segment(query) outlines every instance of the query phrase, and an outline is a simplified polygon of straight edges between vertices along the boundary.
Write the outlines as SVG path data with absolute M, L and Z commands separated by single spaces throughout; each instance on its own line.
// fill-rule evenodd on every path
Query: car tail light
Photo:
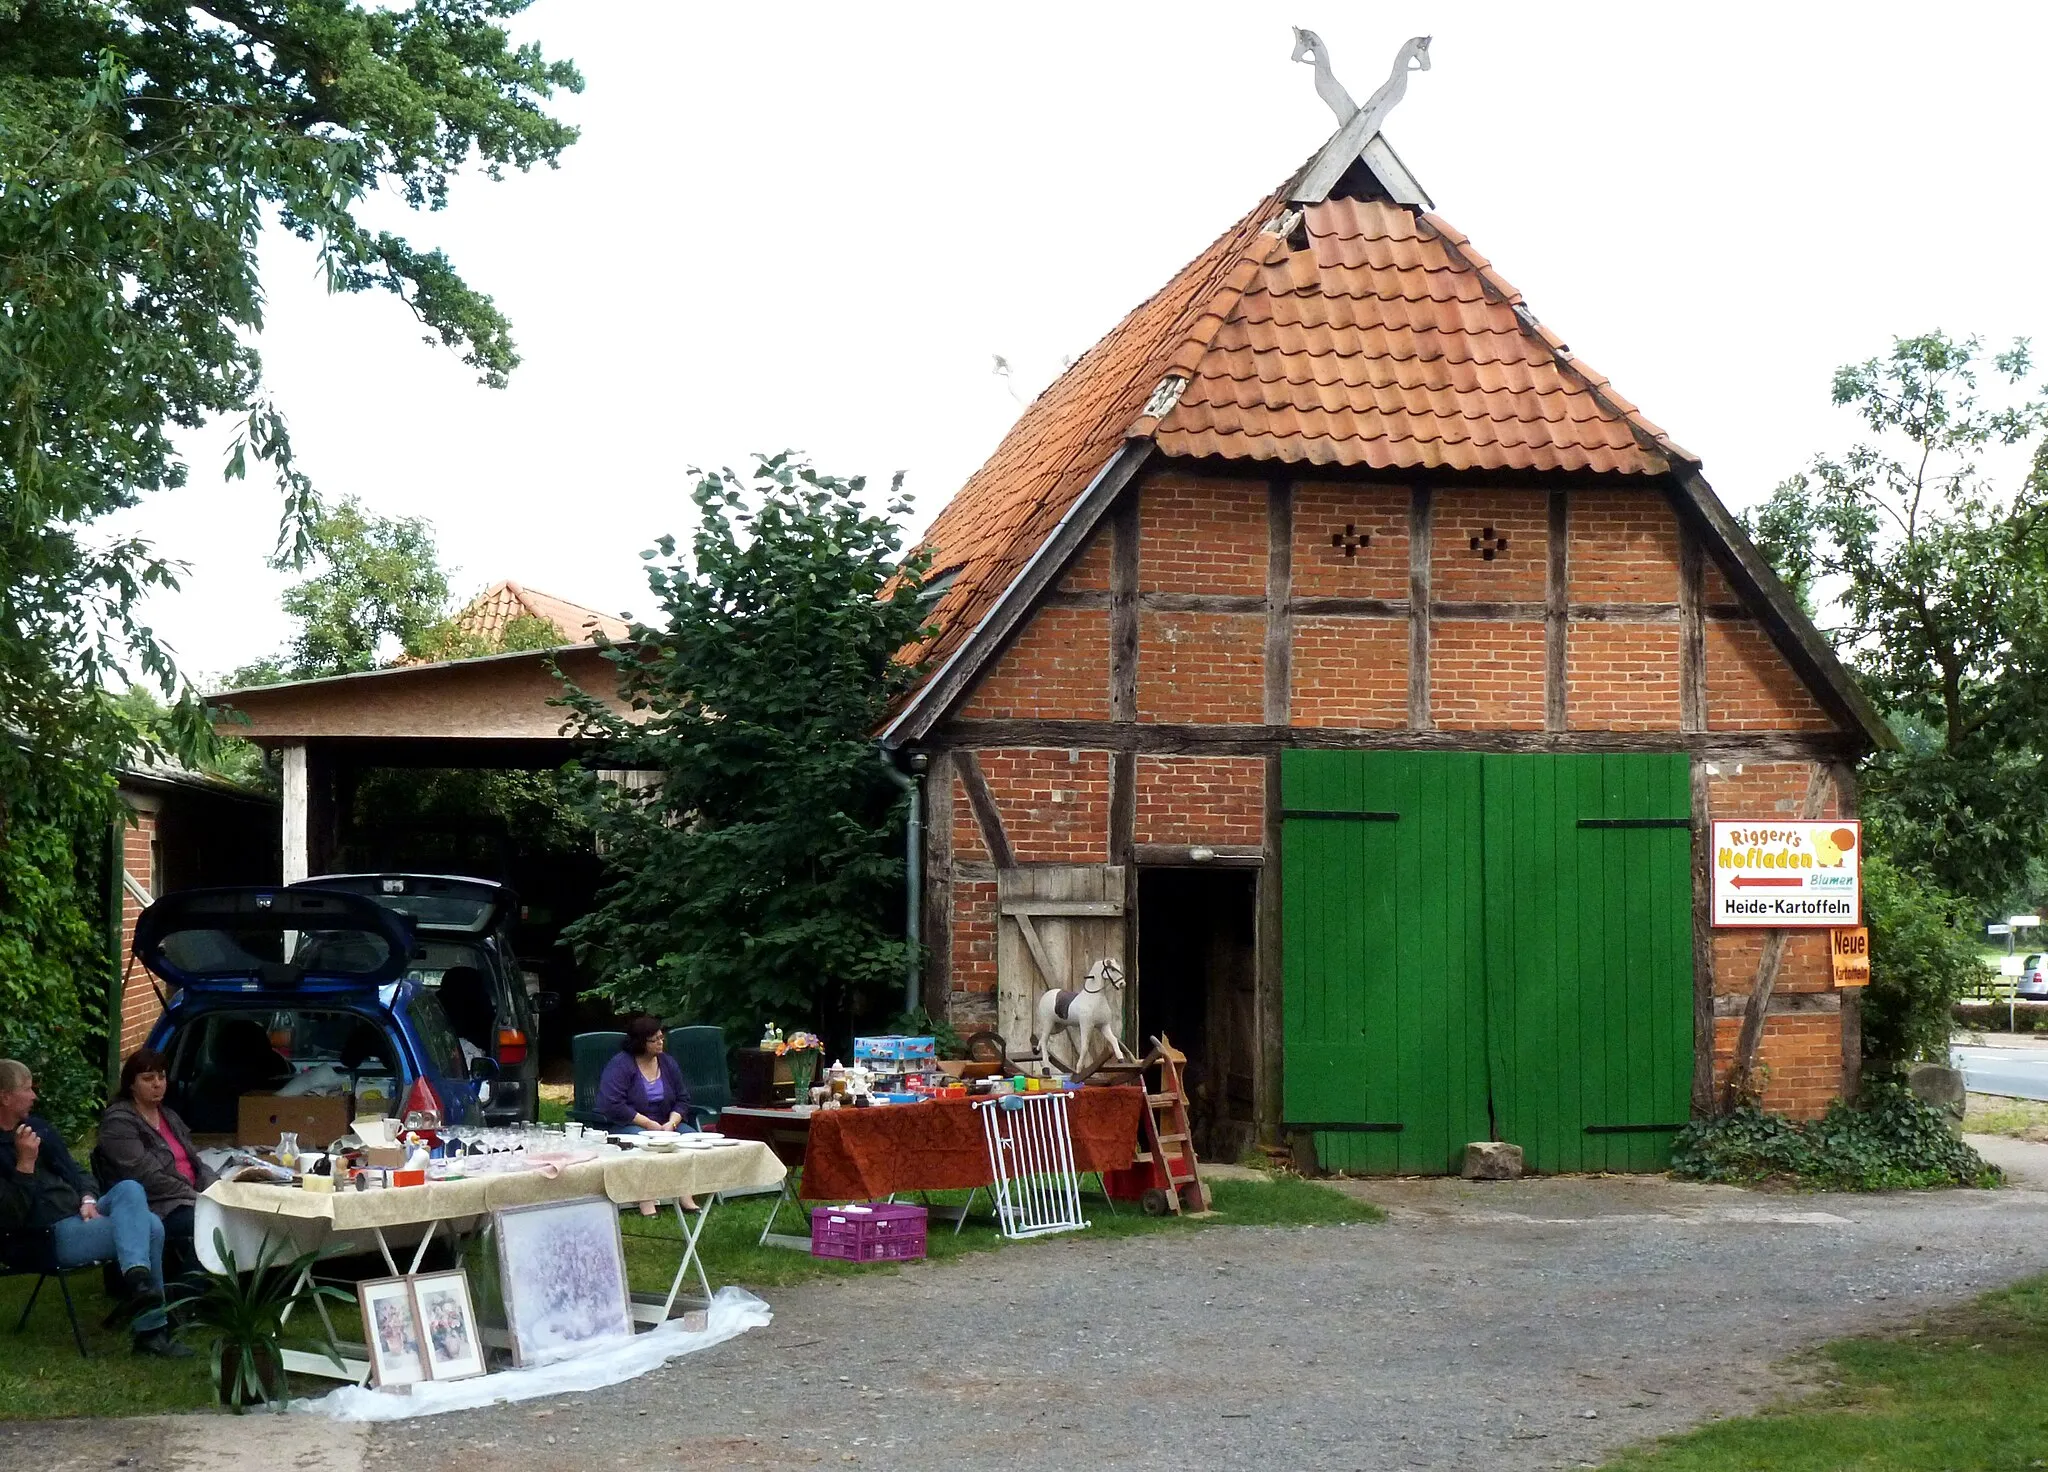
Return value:
M 502 1027 L 498 1033 L 498 1062 L 507 1065 L 524 1063 L 528 1051 L 528 1038 L 523 1030 Z

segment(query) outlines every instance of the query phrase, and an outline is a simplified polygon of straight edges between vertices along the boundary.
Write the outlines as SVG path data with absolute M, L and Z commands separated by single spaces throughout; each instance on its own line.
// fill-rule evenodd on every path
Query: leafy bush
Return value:
M 1737 1184 L 1785 1182 L 1809 1189 L 1865 1191 L 1960 1186 L 1990 1187 L 2001 1183 L 2003 1175 L 1949 1130 L 1943 1114 L 1914 1097 L 1899 1081 L 1871 1083 L 1857 1106 L 1836 1100 L 1820 1120 L 1796 1122 L 1747 1104 L 1719 1118 L 1690 1124 L 1675 1139 L 1672 1159 L 1674 1174 L 1686 1179 Z
M 1871 931 L 1871 979 L 1863 1000 L 1864 1056 L 1894 1062 L 1946 1061 L 1952 1009 L 1969 984 L 1983 974 L 1969 930 L 1973 917 L 1963 901 L 1896 865 L 1881 852 L 1868 855 L 1863 872 L 1865 917 Z

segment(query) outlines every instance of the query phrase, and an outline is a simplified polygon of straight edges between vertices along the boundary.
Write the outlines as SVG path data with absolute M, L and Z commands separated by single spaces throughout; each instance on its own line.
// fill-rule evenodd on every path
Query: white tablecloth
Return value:
M 567 1166 L 554 1175 L 530 1170 L 371 1191 L 310 1192 L 297 1187 L 218 1181 L 203 1193 L 195 1208 L 195 1246 L 204 1267 L 222 1270 L 213 1238 L 219 1228 L 240 1269 L 251 1268 L 266 1239 L 289 1239 L 284 1258 L 306 1250 L 378 1251 L 378 1232 L 390 1247 L 416 1242 L 435 1223 L 446 1223 L 459 1233 L 471 1229 L 477 1219 L 497 1209 L 597 1194 L 621 1203 L 771 1188 L 783 1180 L 787 1168 L 761 1142 L 744 1141 L 665 1153 L 631 1150 Z

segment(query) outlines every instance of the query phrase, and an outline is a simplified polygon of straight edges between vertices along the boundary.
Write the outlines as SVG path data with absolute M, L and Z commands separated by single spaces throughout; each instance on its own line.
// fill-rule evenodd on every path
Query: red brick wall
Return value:
M 1406 726 L 1409 628 L 1407 619 L 1322 618 L 1297 618 L 1292 645 L 1290 719 L 1294 725 L 1389 728 Z
M 955 880 L 952 889 L 951 966 L 949 989 L 949 1014 L 956 1027 L 992 1023 L 996 1010 L 998 888 L 994 882 Z
M 1105 751 L 1023 748 L 979 751 L 976 756 L 1012 848 L 1020 862 L 1105 863 L 1108 859 L 1108 824 L 1110 785 L 1110 755 Z
M 1766 1071 L 1762 1103 L 1766 1109 L 1798 1119 L 1818 1118 L 1841 1090 L 1842 1037 L 1840 1015 L 1830 1012 L 1770 1015 L 1760 1042 L 1758 1058 Z M 1717 1088 L 1725 1083 L 1742 1023 L 1739 1016 L 1716 1019 L 1715 1038 L 1715 1072 Z
M 1069 568 L 1057 586 L 1066 591 L 1104 591 L 1109 589 L 1112 552 L 1112 538 L 1107 528 L 1100 528 L 1093 535 L 1087 545 Z
M 1831 730 L 1834 725 L 1761 627 L 1752 621 L 1709 619 L 1705 629 L 1705 641 L 1708 726 L 1712 729 L 1778 730 Z
M 1435 621 L 1430 655 L 1431 713 L 1436 727 L 1449 730 L 1543 729 L 1545 713 L 1545 630 L 1541 622 Z
M 1679 728 L 1679 627 L 1673 624 L 1574 622 L 1567 633 L 1567 724 L 1573 729 L 1643 731 Z
M 987 862 L 991 857 L 982 839 L 980 827 L 967 796 L 965 779 L 956 772 L 953 778 L 952 809 L 952 846 L 955 860 Z
M 1439 493 L 1433 500 L 1432 595 L 1436 600 L 1453 602 L 1542 601 L 1546 593 L 1548 548 L 1548 495 L 1543 492 L 1459 490 Z M 1470 549 L 1470 539 L 1489 527 L 1508 540 L 1508 547 L 1491 562 Z
M 967 718 L 1032 718 L 1107 719 L 1109 714 L 1109 626 L 1107 609 L 1040 608 L 975 689 L 960 713 Z
M 1568 598 L 1573 602 L 1630 603 L 1674 603 L 1679 598 L 1679 529 L 1676 515 L 1660 493 L 1648 490 L 1569 492 Z
M 1264 615 L 1256 614 L 1176 613 L 1140 610 L 1137 685 L 1138 718 L 1142 721 L 1176 723 L 1260 723 L 1263 717 Z
M 1259 844 L 1263 841 L 1265 762 L 1261 757 L 1138 756 L 1136 766 L 1135 841 L 1139 843 L 1212 844 Z
M 1703 576 L 1703 601 L 1710 606 L 1717 604 L 1728 604 L 1738 601 L 1731 585 L 1718 564 L 1711 555 L 1706 558 Z
M 1213 481 L 1166 473 L 1145 481 L 1139 498 L 1139 591 L 1188 592 L 1260 596 L 1265 593 L 1268 551 L 1268 489 L 1262 481 Z
M 1291 574 L 1295 597 L 1344 597 L 1403 599 L 1409 597 L 1409 490 L 1404 487 L 1370 487 L 1340 483 L 1298 483 L 1293 491 Z M 1349 525 L 1372 540 L 1349 558 L 1330 539 Z
M 121 946 L 118 961 L 124 979 L 117 1053 L 123 1058 L 142 1044 L 162 1011 L 149 974 L 140 964 L 129 967 L 134 929 L 143 907 L 124 883 L 122 890 Z M 157 835 L 157 820 L 154 813 L 130 810 L 131 822 L 122 836 L 122 868 L 153 898 L 157 897 L 158 874 L 154 846 Z

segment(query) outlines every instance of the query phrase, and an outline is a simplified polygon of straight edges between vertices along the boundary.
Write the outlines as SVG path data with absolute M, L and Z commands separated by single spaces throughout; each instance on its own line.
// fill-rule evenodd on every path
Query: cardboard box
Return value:
M 328 1144 L 348 1132 L 348 1101 L 340 1097 L 282 1097 L 272 1094 L 248 1094 L 239 1099 L 236 1143 L 245 1147 L 276 1146 L 282 1132 L 296 1132 L 302 1149 L 324 1151 Z
M 967 1080 L 1000 1076 L 1003 1070 L 1000 1064 L 992 1062 L 980 1062 L 965 1060 L 939 1060 L 936 1065 L 939 1072 L 950 1078 Z

